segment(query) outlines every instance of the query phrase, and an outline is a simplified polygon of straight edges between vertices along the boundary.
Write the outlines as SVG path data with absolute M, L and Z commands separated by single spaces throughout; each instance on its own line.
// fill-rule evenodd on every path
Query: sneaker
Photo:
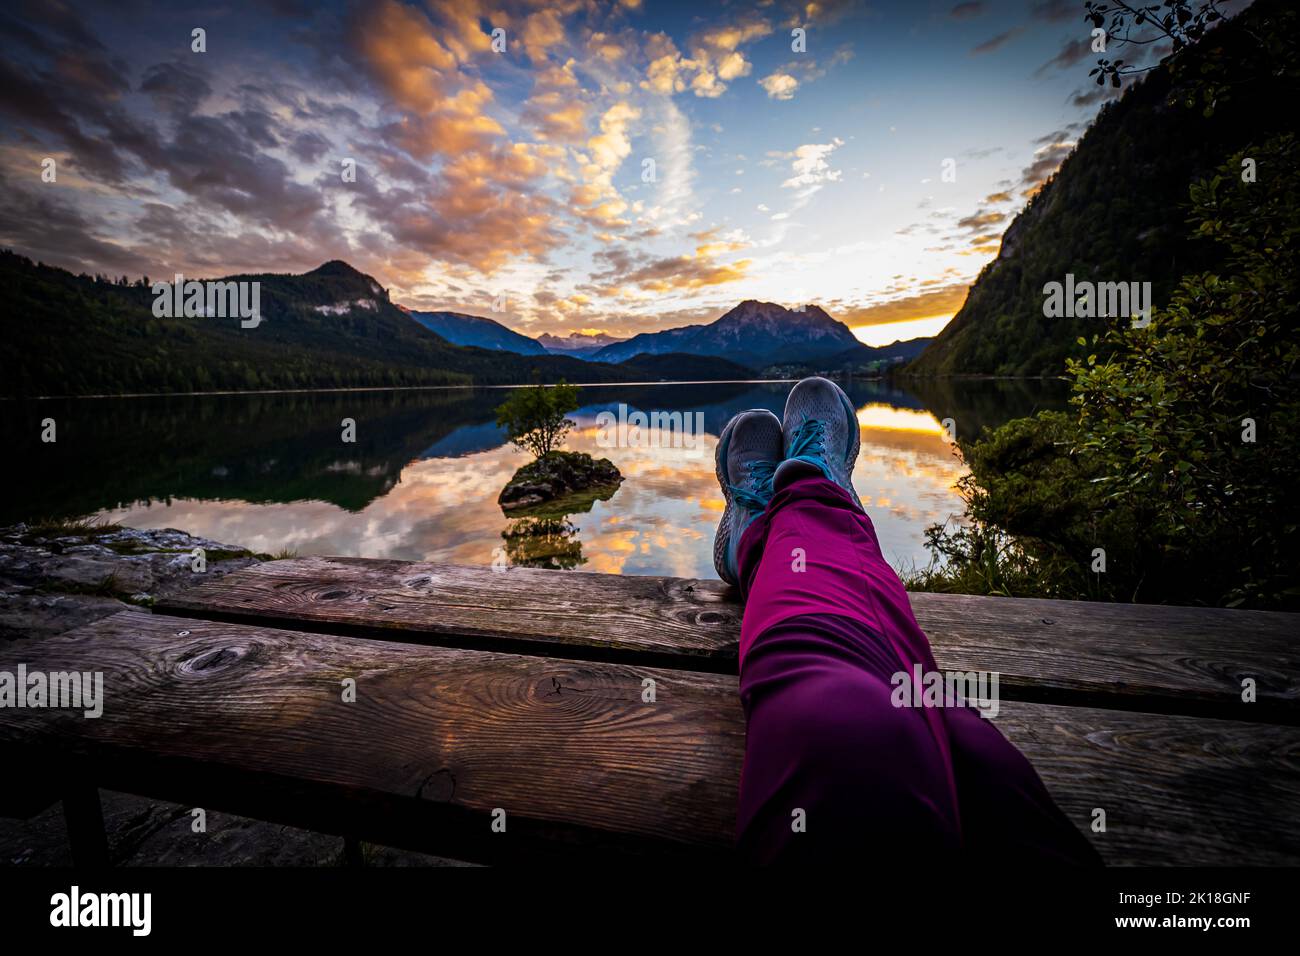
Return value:
M 820 377 L 810 377 L 801 381 L 791 390 L 786 403 L 783 422 L 784 460 L 774 475 L 774 488 L 779 489 L 800 478 L 821 474 L 849 492 L 860 509 L 865 511 L 852 483 L 852 474 L 860 449 L 860 430 L 855 409 L 848 397 L 835 383 Z
M 715 569 L 723 580 L 736 586 L 739 580 L 737 560 L 739 542 L 745 530 L 766 507 L 773 494 L 773 474 L 782 457 L 783 441 L 780 421 L 770 410 L 752 409 L 734 416 L 723 430 L 715 450 L 716 472 L 726 503 L 714 542 Z

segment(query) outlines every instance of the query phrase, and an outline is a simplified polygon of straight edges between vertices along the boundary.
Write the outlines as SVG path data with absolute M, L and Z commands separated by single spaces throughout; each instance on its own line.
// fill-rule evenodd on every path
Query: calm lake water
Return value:
M 613 573 L 713 577 L 711 539 L 724 504 L 713 472 L 716 437 L 733 413 L 762 406 L 781 414 L 790 383 L 714 383 L 705 385 L 585 386 L 566 448 L 612 459 L 626 478 L 614 496 L 567 515 L 512 520 L 503 514 L 496 496 L 527 456 L 509 446 L 494 422 L 494 407 L 506 397 L 501 389 L 209 396 L 5 403 L 6 446 L 21 451 L 9 474 L 17 478 L 18 494 L 3 496 L 0 521 L 85 514 L 139 528 L 172 527 L 261 552 L 380 557 L 484 565 L 497 561 Z M 846 383 L 861 425 L 862 451 L 853 480 L 876 526 L 885 554 L 898 568 L 926 565 L 923 529 L 962 512 L 954 486 L 965 470 L 939 422 L 952 417 L 961 436 L 1041 408 L 1063 408 L 1066 392 L 1054 383 L 995 381 L 927 384 L 916 395 L 878 382 Z M 673 437 L 648 427 L 635 447 L 602 447 L 596 417 L 623 404 L 628 411 L 702 413 L 703 434 L 694 447 L 673 447 Z M 40 421 L 57 420 L 57 443 L 39 442 Z M 356 443 L 341 441 L 343 417 L 356 420 Z

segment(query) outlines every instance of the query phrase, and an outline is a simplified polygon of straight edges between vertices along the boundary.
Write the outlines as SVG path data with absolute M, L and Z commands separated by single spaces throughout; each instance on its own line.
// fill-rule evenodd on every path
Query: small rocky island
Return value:
M 594 459 L 588 453 L 557 451 L 549 452 L 517 470 L 497 499 L 506 515 L 515 516 L 545 510 L 555 510 L 567 513 L 589 510 L 591 501 L 609 499 L 618 488 L 624 477 L 609 459 Z

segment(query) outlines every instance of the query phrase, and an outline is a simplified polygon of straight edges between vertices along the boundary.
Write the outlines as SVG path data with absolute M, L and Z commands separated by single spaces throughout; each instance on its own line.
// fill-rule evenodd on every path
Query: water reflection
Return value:
M 485 565 L 503 550 L 510 563 L 619 573 L 712 576 L 711 538 L 723 505 L 712 467 L 716 437 L 733 413 L 760 406 L 781 413 L 789 385 L 735 383 L 707 385 L 604 386 L 585 388 L 567 448 L 611 459 L 627 479 L 612 496 L 575 513 L 506 518 L 497 503 L 497 494 L 527 457 L 506 444 L 492 413 L 505 395 L 498 389 L 98 400 L 9 404 L 3 427 L 8 446 L 20 451 L 19 496 L 0 502 L 0 523 L 23 518 L 91 514 L 136 527 L 174 527 L 257 550 L 415 559 Z M 872 382 L 848 384 L 862 431 L 862 452 L 853 479 L 876 525 L 885 554 L 896 566 L 926 562 L 922 529 L 961 510 L 953 486 L 964 470 L 938 423 L 951 416 L 961 433 L 1064 402 L 1060 391 L 1029 383 L 945 383 L 921 396 Z M 649 428 L 641 447 L 601 448 L 597 416 L 622 404 L 633 410 L 702 412 L 706 434 L 699 448 L 679 448 Z M 59 440 L 50 446 L 39 441 L 39 421 L 56 417 Z M 356 444 L 341 442 L 341 420 L 356 419 Z

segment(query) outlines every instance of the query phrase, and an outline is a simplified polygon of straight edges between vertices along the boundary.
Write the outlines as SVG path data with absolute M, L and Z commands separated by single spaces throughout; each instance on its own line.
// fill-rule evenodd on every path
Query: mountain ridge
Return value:
M 625 337 L 615 336 L 603 332 L 593 334 L 571 333 L 562 337 L 549 333 L 542 333 L 534 338 L 551 354 L 562 354 L 582 358 L 588 358 L 601 348 L 626 341 Z
M 420 311 L 398 306 L 416 322 L 455 345 L 471 346 L 523 355 L 547 355 L 552 353 L 536 340 L 513 330 L 501 323 L 489 318 L 450 311 Z
M 847 326 L 813 304 L 794 311 L 774 303 L 746 299 L 711 323 L 687 326 L 636 335 L 624 342 L 603 348 L 591 357 L 598 362 L 620 362 L 641 354 L 661 354 L 677 352 L 718 357 L 752 368 L 760 368 L 778 361 L 795 361 L 833 354 L 861 343 Z
M 1230 107 L 1204 116 L 1199 104 L 1189 108 L 1179 76 L 1194 76 L 1205 62 L 1198 47 L 1223 56 L 1235 72 L 1249 73 L 1256 51 L 1250 33 L 1283 27 L 1268 22 L 1282 6 L 1259 0 L 1186 51 L 1177 76 L 1167 61 L 1133 84 L 1119 100 L 1106 104 L 1062 164 L 1005 228 L 997 257 L 982 269 L 960 309 L 920 357 L 902 371 L 906 375 L 1056 376 L 1065 373 L 1065 358 L 1107 354 L 1105 345 L 1077 346 L 1105 330 L 1105 320 L 1089 318 L 1048 318 L 1043 315 L 1043 286 L 1072 274 L 1080 281 L 1109 282 L 1150 281 L 1153 304 L 1162 305 L 1183 275 L 1211 267 L 1217 254 L 1208 241 L 1189 235 L 1184 222 L 1191 182 L 1212 172 L 1233 153 L 1286 127 L 1285 114 L 1266 96 L 1235 96 Z
M 238 318 L 160 317 L 153 314 L 154 295 L 145 278 L 134 282 L 82 275 L 36 262 L 8 250 L 0 250 L 0 294 L 8 306 L 0 339 L 0 393 L 9 397 L 369 387 L 402 387 L 480 384 L 523 384 L 535 381 L 631 381 L 640 375 L 616 365 L 595 365 L 570 357 L 550 355 L 521 356 L 452 344 L 414 321 L 395 304 L 379 281 L 336 259 L 303 274 L 243 274 L 206 282 L 259 282 L 261 320 L 255 328 L 242 328 Z

